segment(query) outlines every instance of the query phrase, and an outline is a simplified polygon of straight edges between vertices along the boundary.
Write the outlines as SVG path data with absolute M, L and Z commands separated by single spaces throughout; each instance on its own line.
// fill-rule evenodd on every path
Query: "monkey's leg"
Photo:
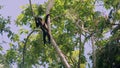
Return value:
M 46 35 L 47 35 L 45 31 L 43 31 L 43 41 L 45 45 L 47 41 L 46 40 Z
M 50 44 L 50 34 L 47 32 L 48 43 Z

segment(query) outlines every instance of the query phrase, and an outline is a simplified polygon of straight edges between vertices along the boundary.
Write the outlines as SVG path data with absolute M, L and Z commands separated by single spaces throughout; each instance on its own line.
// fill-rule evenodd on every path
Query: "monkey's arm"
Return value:
M 48 18 L 50 15 L 51 14 L 47 14 L 45 18 L 45 23 L 48 24 Z

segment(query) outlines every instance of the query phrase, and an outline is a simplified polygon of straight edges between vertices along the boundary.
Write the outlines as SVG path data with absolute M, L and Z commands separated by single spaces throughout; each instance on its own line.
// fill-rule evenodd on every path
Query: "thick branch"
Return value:
M 57 53 L 66 67 L 67 68 L 71 68 L 66 59 L 64 55 L 60 49 L 59 48 L 52 36 L 51 37 L 51 42 Z
M 94 36 L 92 36 L 91 39 L 92 46 L 92 50 L 93 56 L 92 54 L 93 60 L 93 68 L 96 68 L 96 58 L 95 45 L 94 40 Z
M 46 8 L 46 14 L 49 14 L 51 9 L 52 8 L 54 4 L 54 0 L 48 0 L 48 4 Z
M 49 33 L 51 38 L 51 42 L 57 53 L 61 59 L 64 64 L 66 68 L 71 68 L 66 59 L 64 55 L 60 49 L 59 48 L 52 36 L 51 33 L 50 18 L 50 15 L 48 19 L 48 23 Z M 50 10 L 53 6 L 54 2 L 54 0 L 49 0 L 49 2 L 46 9 L 46 15 L 49 14 Z

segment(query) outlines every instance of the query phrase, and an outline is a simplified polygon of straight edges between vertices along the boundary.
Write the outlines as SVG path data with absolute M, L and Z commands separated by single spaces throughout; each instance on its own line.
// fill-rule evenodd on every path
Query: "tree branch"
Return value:
M 33 11 L 32 6 L 31 0 L 29 0 L 30 7 L 32 14 L 33 17 L 35 17 L 35 15 Z
M 66 59 L 64 55 L 60 49 L 59 48 L 52 36 L 51 33 L 50 18 L 50 17 L 49 15 L 48 22 L 49 34 L 50 34 L 51 42 L 57 53 L 61 59 L 64 64 L 66 68 L 71 68 Z M 47 7 L 46 8 L 46 15 L 49 14 L 50 11 L 54 4 L 54 0 L 49 0 L 48 3 Z
M 28 35 L 25 41 L 23 49 L 23 58 L 22 60 L 23 62 L 22 61 L 23 65 L 22 67 L 24 68 L 25 56 L 26 52 L 27 42 L 29 38 L 34 31 L 40 31 L 40 29 L 35 29 L 31 31 Z
M 79 19 L 76 23 L 76 24 L 78 27 L 80 29 L 85 32 L 90 34 L 91 33 L 87 30 L 86 30 L 79 25 L 80 21 L 81 23 L 85 23 Z

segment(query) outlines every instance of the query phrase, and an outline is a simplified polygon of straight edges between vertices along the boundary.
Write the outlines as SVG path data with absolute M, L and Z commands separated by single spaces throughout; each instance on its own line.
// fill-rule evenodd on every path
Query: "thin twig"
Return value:
M 76 23 L 76 24 L 78 27 L 80 29 L 85 32 L 90 34 L 91 33 L 87 30 L 86 30 L 79 25 L 80 21 L 81 23 L 85 23 L 79 19 Z
M 31 0 L 29 0 L 30 7 L 32 14 L 33 17 L 35 17 L 35 15 L 33 11 L 32 6 Z

